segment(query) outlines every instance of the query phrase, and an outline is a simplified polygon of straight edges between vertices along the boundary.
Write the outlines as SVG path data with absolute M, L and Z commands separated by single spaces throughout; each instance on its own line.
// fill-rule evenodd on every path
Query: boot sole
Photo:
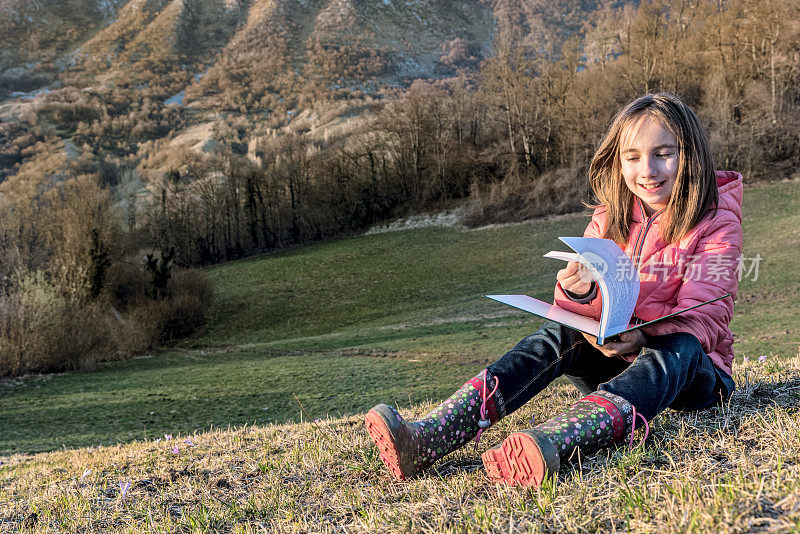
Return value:
M 390 471 L 395 478 L 400 481 L 405 481 L 407 478 L 402 469 L 400 463 L 400 456 L 397 449 L 395 439 L 385 419 L 378 413 L 374 411 L 369 411 L 365 417 L 365 424 L 368 434 L 379 449 L 379 455 L 382 461 Z
M 509 485 L 518 486 L 539 486 L 547 475 L 558 471 L 558 455 L 549 439 L 539 435 L 535 430 L 532 434 L 520 432 L 512 434 L 499 446 L 490 449 L 483 453 L 482 460 L 489 479 L 495 482 L 504 482 Z

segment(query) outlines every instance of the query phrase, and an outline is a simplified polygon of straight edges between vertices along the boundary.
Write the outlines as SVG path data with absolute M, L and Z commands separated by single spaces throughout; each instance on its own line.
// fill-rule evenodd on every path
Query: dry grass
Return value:
M 489 483 L 480 467 L 478 454 L 513 431 L 527 426 L 532 416 L 538 421 L 578 397 L 568 385 L 553 388 L 490 431 L 477 448 L 471 445 L 447 458 L 422 477 L 407 483 L 392 482 L 368 439 L 360 416 L 296 424 L 213 432 L 131 444 L 5 458 L 0 470 L 0 531 L 134 532 L 147 531 L 179 532 L 440 531 L 558 531 L 711 532 L 796 531 L 800 525 L 800 413 L 795 409 L 800 392 L 800 356 L 786 360 L 749 361 L 737 366 L 735 374 L 739 388 L 728 405 L 698 414 L 665 413 L 654 421 L 650 438 L 633 448 L 620 447 L 574 461 L 562 469 L 557 480 L 538 489 L 516 489 Z M 417 416 L 431 406 L 404 408 Z
M 213 288 L 207 276 L 199 271 L 186 270 L 177 274 L 168 282 L 164 299 L 151 299 L 145 292 L 152 291 L 146 274 L 136 266 L 123 269 L 112 269 L 105 296 L 112 306 L 102 301 L 70 301 L 62 296 L 64 284 L 47 280 L 41 272 L 27 274 L 9 296 L 0 295 L 0 377 L 19 376 L 25 374 L 94 369 L 98 362 L 120 359 L 139 353 L 156 345 L 191 336 L 207 324 L 212 308 Z

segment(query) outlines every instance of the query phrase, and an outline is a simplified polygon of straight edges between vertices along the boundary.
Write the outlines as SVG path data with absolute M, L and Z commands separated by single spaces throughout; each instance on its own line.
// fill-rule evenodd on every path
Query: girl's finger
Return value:
M 557 278 L 560 280 L 565 280 L 575 275 L 577 270 L 578 263 L 573 262 L 569 262 L 564 268 L 558 271 Z
M 579 282 L 579 278 L 574 275 L 566 275 L 558 280 L 562 282 L 562 286 L 571 286 Z
M 585 270 L 581 264 L 576 262 L 569 262 L 565 268 L 560 270 L 557 275 L 558 280 L 567 280 L 573 282 L 579 280 Z
M 569 274 L 574 275 L 578 273 L 582 267 L 581 263 L 575 262 L 568 262 L 567 266 L 566 268 Z
M 580 267 L 576 274 L 582 283 L 591 283 L 594 278 L 590 271 L 584 266 L 580 264 L 579 268 Z

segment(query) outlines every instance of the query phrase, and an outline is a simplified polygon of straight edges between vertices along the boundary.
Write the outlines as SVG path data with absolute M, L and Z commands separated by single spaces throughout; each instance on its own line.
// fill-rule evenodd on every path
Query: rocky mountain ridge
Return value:
M 598 2 L 591 0 L 561 0 L 554 2 L 523 0 L 299 0 L 41 0 L 1 0 L 0 5 L 0 84 L 9 90 L 28 91 L 61 80 L 64 72 L 78 68 L 102 79 L 131 77 L 138 70 L 131 65 L 142 64 L 161 70 L 187 69 L 192 63 L 202 63 L 200 72 L 211 70 L 228 56 L 285 55 L 287 69 L 345 87 L 353 77 L 380 83 L 403 84 L 415 78 L 435 78 L 451 75 L 458 69 L 474 69 L 480 61 L 494 53 L 501 40 L 531 46 L 544 46 L 580 29 L 585 14 L 597 8 Z M 343 72 L 337 77 L 325 71 L 330 61 Z

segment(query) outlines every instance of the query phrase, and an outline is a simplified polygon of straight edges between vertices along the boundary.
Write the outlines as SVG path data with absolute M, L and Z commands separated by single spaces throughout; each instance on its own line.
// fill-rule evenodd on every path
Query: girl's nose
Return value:
M 649 177 L 656 176 L 658 171 L 657 170 L 656 162 L 654 158 L 645 157 L 641 159 L 642 163 L 642 167 L 641 171 L 645 176 Z

